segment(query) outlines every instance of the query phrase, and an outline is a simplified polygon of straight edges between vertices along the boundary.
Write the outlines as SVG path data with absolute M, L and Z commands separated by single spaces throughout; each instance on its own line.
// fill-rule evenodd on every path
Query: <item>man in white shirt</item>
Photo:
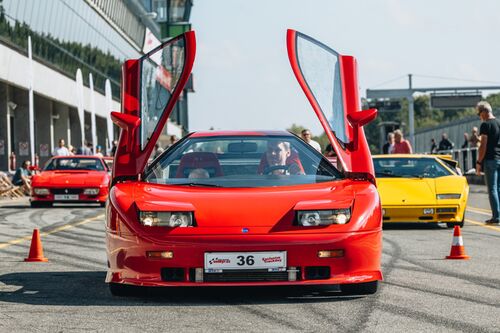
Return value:
M 60 139 L 59 142 L 59 147 L 56 148 L 53 153 L 53 156 L 70 156 L 71 154 L 69 150 L 65 147 L 65 143 L 64 139 Z
M 320 144 L 316 141 L 312 140 L 312 136 L 310 131 L 308 129 L 304 129 L 301 133 L 301 136 L 304 141 L 310 145 L 319 152 L 322 153 Z

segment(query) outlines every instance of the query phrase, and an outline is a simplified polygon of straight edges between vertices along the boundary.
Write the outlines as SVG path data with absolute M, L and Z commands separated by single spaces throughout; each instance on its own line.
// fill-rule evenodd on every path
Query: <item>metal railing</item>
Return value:
M 455 149 L 449 150 L 442 150 L 437 152 L 436 154 L 451 155 L 453 159 L 457 161 L 460 164 L 458 165 L 464 174 L 470 174 L 476 172 L 471 169 L 475 169 L 475 165 L 477 160 L 478 150 L 477 146 L 472 148 Z

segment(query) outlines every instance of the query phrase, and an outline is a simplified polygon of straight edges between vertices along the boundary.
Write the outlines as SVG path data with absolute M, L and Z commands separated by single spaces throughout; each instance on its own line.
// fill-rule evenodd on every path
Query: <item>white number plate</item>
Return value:
M 224 270 L 234 270 L 257 269 L 268 269 L 268 271 L 282 271 L 286 270 L 286 251 L 277 251 L 273 252 L 217 252 L 205 253 L 205 273 L 218 273 Z
M 54 199 L 57 200 L 77 200 L 79 199 L 79 195 L 77 194 L 66 194 L 62 195 L 60 194 L 56 194 L 55 196 L 54 194 Z

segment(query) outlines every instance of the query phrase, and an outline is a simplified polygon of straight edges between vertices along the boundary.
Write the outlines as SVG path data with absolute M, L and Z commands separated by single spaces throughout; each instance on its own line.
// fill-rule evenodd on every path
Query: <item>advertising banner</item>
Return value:
M 29 156 L 29 143 L 27 142 L 19 142 L 19 156 Z

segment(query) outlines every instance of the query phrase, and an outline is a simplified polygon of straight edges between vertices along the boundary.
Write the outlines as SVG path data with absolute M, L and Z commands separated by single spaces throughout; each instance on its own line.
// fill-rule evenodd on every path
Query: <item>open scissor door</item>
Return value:
M 194 63 L 196 45 L 194 31 L 189 31 L 160 45 L 139 59 L 125 61 L 122 71 L 122 113 L 113 112 L 111 116 L 114 122 L 122 129 L 113 167 L 113 179 L 128 178 L 135 178 L 144 171 L 148 160 L 173 108 L 178 100 L 186 84 Z
M 368 145 L 365 138 L 362 126 L 375 118 L 378 111 L 373 109 L 360 111 L 358 93 L 356 60 L 351 56 L 343 56 L 331 48 L 308 36 L 294 30 L 288 30 L 287 37 L 288 56 L 295 75 L 300 85 L 309 101 L 337 155 L 339 167 L 348 173 L 367 173 L 374 177 L 373 165 Z

